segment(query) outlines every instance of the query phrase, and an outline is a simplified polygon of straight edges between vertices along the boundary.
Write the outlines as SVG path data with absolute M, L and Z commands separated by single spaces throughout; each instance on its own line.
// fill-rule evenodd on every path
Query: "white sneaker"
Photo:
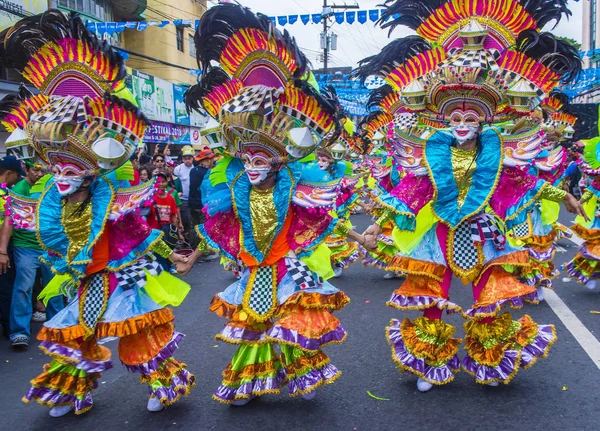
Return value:
M 544 288 L 545 287 L 540 286 L 538 287 L 537 288 L 537 296 L 539 301 L 543 301 L 545 297 Z
M 434 385 L 428 382 L 427 382 L 420 378 L 418 378 L 417 383 L 417 389 L 421 392 L 426 392 L 430 390 L 433 386 Z
M 305 393 L 301 394 L 302 399 L 310 401 L 308 400 L 310 400 L 314 399 L 316 396 L 316 390 L 314 390 L 308 393 Z
M 151 412 L 156 412 L 160 411 L 164 409 L 164 405 L 161 403 L 159 399 L 155 397 L 152 397 L 148 399 L 147 408 L 147 410 Z
M 496 381 L 492 382 L 491 382 L 487 384 L 488 386 L 493 387 L 498 387 L 500 384 L 500 382 Z
M 236 400 L 231 403 L 234 406 L 243 406 L 247 404 L 257 396 L 253 395 L 252 395 L 248 398 L 240 399 Z
M 41 323 L 45 322 L 46 320 L 46 313 L 44 312 L 37 311 L 33 313 L 31 320 L 32 322 Z
M 382 277 L 385 279 L 392 279 L 396 277 L 396 275 L 395 273 L 391 271 L 387 271 L 385 275 Z
M 68 413 L 74 409 L 73 405 L 65 405 L 63 406 L 57 406 L 50 409 L 49 414 L 51 417 L 55 417 L 55 418 L 64 416 Z
M 597 281 L 595 280 L 589 280 L 585 285 L 587 289 L 593 290 L 594 289 L 597 287 Z
M 337 266 L 333 268 L 334 273 L 334 277 L 337 278 L 341 277 L 343 271 L 344 270 L 340 267 Z

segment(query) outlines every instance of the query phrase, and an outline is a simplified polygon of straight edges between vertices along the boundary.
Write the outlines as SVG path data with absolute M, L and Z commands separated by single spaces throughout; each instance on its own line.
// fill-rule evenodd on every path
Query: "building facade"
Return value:
M 590 0 L 582 2 L 583 14 L 582 39 L 582 51 L 592 51 L 600 48 L 600 21 L 598 18 L 600 15 L 600 0 Z M 599 88 L 575 98 L 575 102 L 583 103 L 600 102 L 600 86 Z M 600 67 L 600 55 L 592 55 L 594 56 L 584 58 L 584 68 L 595 68 Z

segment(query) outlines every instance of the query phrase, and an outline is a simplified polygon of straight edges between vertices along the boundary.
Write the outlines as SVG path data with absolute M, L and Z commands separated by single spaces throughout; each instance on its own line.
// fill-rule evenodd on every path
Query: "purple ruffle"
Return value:
M 537 261 L 542 262 L 551 261 L 553 257 L 556 248 L 553 244 L 550 248 L 545 251 L 539 252 L 530 248 L 528 250 L 531 258 L 532 258 Z
M 92 407 L 93 401 L 90 393 L 88 392 L 82 399 L 78 399 L 75 395 L 69 394 L 61 394 L 60 392 L 44 387 L 34 388 L 32 386 L 24 398 L 28 401 L 35 400 L 42 404 L 50 406 L 73 405 L 74 407 L 75 414 L 79 414 L 79 412 L 85 411 Z
M 557 338 L 554 332 L 554 325 L 538 325 L 538 333 L 532 343 L 524 347 L 521 352 L 521 365 L 524 369 L 530 367 L 537 359 L 546 355 L 547 351 Z
M 263 331 L 253 331 L 247 328 L 242 328 L 225 325 L 221 331 L 219 335 L 228 340 L 244 341 L 253 342 L 263 341 L 265 340 Z
M 334 263 L 341 268 L 345 268 L 357 261 L 363 256 L 364 256 L 366 252 L 360 247 L 351 254 L 345 258 L 340 261 Z
M 293 396 L 299 393 L 305 393 L 310 392 L 322 384 L 326 384 L 331 382 L 338 376 L 340 372 L 335 366 L 329 364 L 319 369 L 314 369 L 302 376 L 298 376 L 290 380 L 288 386 L 290 395 Z
M 213 397 L 225 403 L 229 403 L 237 399 L 249 398 L 252 394 L 259 395 L 269 392 L 278 392 L 281 385 L 285 378 L 285 371 L 283 368 L 275 377 L 257 378 L 250 382 L 243 383 L 237 388 L 221 385 L 217 389 Z
M 489 305 L 478 307 L 468 309 L 465 313 L 468 316 L 472 318 L 476 317 L 487 316 L 495 314 L 498 310 L 502 309 L 504 306 L 509 305 L 513 308 L 520 308 L 524 305 L 524 301 L 532 302 L 539 301 L 537 290 L 526 295 L 505 299 L 501 300 Z
M 586 259 L 592 260 L 595 261 L 600 261 L 600 257 L 597 256 L 590 252 L 584 243 L 579 247 L 578 252 Z
M 62 345 L 48 341 L 42 341 L 39 347 L 50 354 L 59 355 L 70 359 L 70 363 L 76 368 L 84 371 L 87 373 L 102 372 L 108 369 L 112 368 L 112 360 L 98 361 L 93 361 L 82 357 L 81 351 Z
M 381 242 L 387 246 L 392 246 L 394 245 L 394 241 L 393 238 L 382 234 L 379 234 L 377 238 L 378 241 Z
M 173 356 L 174 352 L 178 349 L 178 343 L 184 336 L 183 334 L 176 331 L 174 331 L 171 341 L 164 346 L 155 357 L 148 362 L 136 365 L 130 365 L 124 364 L 129 371 L 136 372 L 146 375 L 156 371 L 160 366 L 160 365 Z
M 476 382 L 484 384 L 498 381 L 508 383 L 519 366 L 520 355 L 517 350 L 506 350 L 503 357 L 498 366 L 492 367 L 479 364 L 468 355 L 463 358 L 463 368 L 468 372 L 474 375 L 476 379 Z
M 388 339 L 392 346 L 393 358 L 403 366 L 405 372 L 412 373 L 433 384 L 444 384 L 450 382 L 453 378 L 454 373 L 460 369 L 460 360 L 458 355 L 454 355 L 446 364 L 440 367 L 434 367 L 427 364 L 424 359 L 415 357 L 407 349 L 401 334 L 400 321 L 393 319 L 388 329 Z
M 446 309 L 446 314 L 453 314 L 462 309 L 461 307 L 447 299 L 428 296 L 406 296 L 393 293 L 389 300 L 386 304 L 392 307 L 405 310 L 414 309 L 423 309 L 430 308 L 434 306 L 441 310 Z
M 324 345 L 333 342 L 342 342 L 347 334 L 341 323 L 333 330 L 325 334 L 319 338 L 308 338 L 298 333 L 298 331 L 282 327 L 276 324 L 268 331 L 266 335 L 268 338 L 290 344 L 294 344 L 305 350 L 313 351 L 317 351 Z
M 171 385 L 167 387 L 161 386 L 154 390 L 150 385 L 149 387 L 149 396 L 158 398 L 163 405 L 170 405 L 172 404 L 188 393 L 195 383 L 195 376 L 185 369 L 181 369 L 178 374 L 174 375 L 171 379 Z
M 539 272 L 533 272 L 524 276 L 523 276 L 521 281 L 525 284 L 529 286 L 536 287 L 540 286 L 548 288 L 552 288 L 552 280 L 546 277 Z
M 363 265 L 368 266 L 376 267 L 381 269 L 385 269 L 388 267 L 389 263 L 381 259 L 374 258 L 371 253 L 368 253 L 364 259 L 363 261 Z

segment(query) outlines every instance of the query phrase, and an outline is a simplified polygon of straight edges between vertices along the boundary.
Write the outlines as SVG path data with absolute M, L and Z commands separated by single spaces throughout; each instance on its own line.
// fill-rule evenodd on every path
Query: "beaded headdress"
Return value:
M 335 104 L 325 98 L 308 81 L 310 74 L 307 60 L 287 31 L 279 32 L 267 16 L 252 13 L 249 9 L 233 4 L 220 4 L 207 11 L 202 18 L 195 35 L 196 53 L 198 63 L 203 72 L 199 83 L 186 92 L 186 102 L 189 109 L 204 110 L 221 124 L 221 134 L 229 154 L 241 158 L 246 152 L 260 151 L 268 154 L 273 164 L 301 158 L 312 152 L 324 140 L 334 139 L 332 132 L 337 128 Z
M 127 161 L 135 150 L 144 133 L 148 121 L 132 103 L 117 96 L 122 96 L 133 100 L 124 83 L 126 72 L 122 57 L 112 49 L 108 43 L 99 39 L 87 29 L 83 21 L 74 14 L 68 16 L 57 10 L 50 10 L 45 13 L 24 19 L 0 34 L 0 53 L 6 66 L 17 70 L 40 91 L 41 95 L 22 101 L 21 106 L 10 112 L 3 111 L 3 121 L 25 132 L 37 157 L 59 175 L 88 176 L 112 171 Z M 16 123 L 14 117 L 18 117 L 23 121 Z

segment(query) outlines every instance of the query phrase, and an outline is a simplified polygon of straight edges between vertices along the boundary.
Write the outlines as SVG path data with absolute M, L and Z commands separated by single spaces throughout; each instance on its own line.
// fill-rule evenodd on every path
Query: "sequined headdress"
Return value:
M 336 127 L 336 106 L 321 95 L 307 80 L 310 76 L 307 60 L 287 31 L 281 33 L 266 16 L 252 13 L 249 9 L 233 4 L 221 4 L 210 9 L 203 16 L 195 36 L 198 63 L 203 72 L 199 83 L 186 92 L 187 109 L 203 109 L 221 124 L 221 135 L 231 156 L 242 157 L 245 152 L 258 150 L 269 154 L 274 164 L 303 157 L 311 152 L 324 140 L 330 139 Z
M 399 25 L 407 25 L 419 34 L 392 41 L 380 54 L 364 59 L 355 73 L 363 79 L 370 75 L 379 75 L 399 94 L 405 108 L 424 118 L 447 122 L 451 113 L 457 109 L 474 111 L 483 122 L 501 121 L 530 113 L 558 84 L 575 78 L 581 69 L 581 62 L 575 49 L 571 45 L 540 31 L 548 22 L 560 20 L 563 15 L 570 15 L 564 0 L 387 0 L 380 21 L 381 26 L 392 30 Z
M 82 20 L 74 14 L 68 16 L 57 10 L 50 10 L 45 13 L 24 19 L 0 34 L 0 53 L 5 65 L 18 71 L 41 92 L 40 96 L 22 99 L 20 105 L 9 111 L 3 110 L 3 122 L 16 130 L 24 130 L 37 157 L 52 168 L 54 172 L 63 175 L 87 176 L 112 171 L 127 161 L 133 153 L 144 133 L 147 121 L 132 103 L 117 96 L 132 99 L 124 83 L 126 72 L 122 57 L 112 49 L 108 43 L 99 39 L 87 29 Z

